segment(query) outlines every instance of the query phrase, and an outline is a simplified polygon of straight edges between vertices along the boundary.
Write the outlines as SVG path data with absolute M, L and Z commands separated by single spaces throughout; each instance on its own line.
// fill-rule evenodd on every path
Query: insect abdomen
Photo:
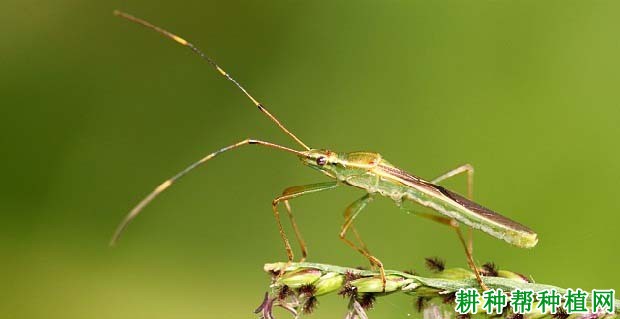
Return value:
M 437 188 L 437 194 L 420 190 L 410 186 L 406 192 L 406 199 L 430 208 L 440 213 L 456 220 L 468 226 L 482 231 L 492 236 L 522 248 L 529 248 L 533 247 L 538 243 L 537 234 L 527 227 L 494 212 L 455 193 L 440 187 Z

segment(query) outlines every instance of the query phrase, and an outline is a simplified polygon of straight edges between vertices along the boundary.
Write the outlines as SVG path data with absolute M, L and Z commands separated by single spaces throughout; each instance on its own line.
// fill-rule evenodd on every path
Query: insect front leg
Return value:
M 302 258 L 300 262 L 303 262 L 307 256 L 307 248 L 296 223 L 294 218 L 288 201 L 293 198 L 308 194 L 332 189 L 338 186 L 337 180 L 332 182 L 328 182 L 306 185 L 289 187 L 284 190 L 281 196 L 275 198 L 272 202 L 272 206 L 282 240 L 283 240 L 287 254 L 288 260 L 290 263 L 294 259 L 294 255 L 288 239 L 281 223 L 279 212 L 277 207 L 280 202 L 284 202 L 287 209 L 287 212 L 301 250 Z
M 367 205 L 370 202 L 375 198 L 370 193 L 365 195 L 348 206 L 344 213 L 345 221 L 342 227 L 339 235 L 340 239 L 346 243 L 346 244 L 360 253 L 368 259 L 372 266 L 375 266 L 379 268 L 383 286 L 385 290 L 386 280 L 384 266 L 380 260 L 369 253 L 359 234 L 355 230 L 354 232 L 360 244 L 360 247 L 345 237 L 349 228 L 354 229 L 352 223 L 359 214 Z

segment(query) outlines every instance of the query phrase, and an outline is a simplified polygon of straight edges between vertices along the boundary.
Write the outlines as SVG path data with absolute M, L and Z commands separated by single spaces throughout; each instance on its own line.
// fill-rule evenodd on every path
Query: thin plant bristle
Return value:
M 451 304 L 451 303 L 455 302 L 456 298 L 456 294 L 454 292 L 444 295 L 443 299 L 443 303 L 447 304 Z
M 318 305 L 318 301 L 317 297 L 313 296 L 311 296 L 311 297 L 307 299 L 302 307 L 302 312 L 305 314 L 310 314 L 315 310 Z
M 375 294 L 371 293 L 365 293 L 358 297 L 358 301 L 361 306 L 364 310 L 368 310 L 373 308 L 376 298 Z
M 425 307 L 426 303 L 428 302 L 428 298 L 426 297 L 418 297 L 416 300 L 416 308 L 417 312 L 422 312 L 422 311 Z
M 559 307 L 556 312 L 553 316 L 554 319 L 565 319 L 569 317 L 569 315 L 563 307 Z
M 345 286 L 337 293 L 340 295 L 344 297 L 356 297 L 357 295 L 357 288 L 349 284 L 345 284 Z
M 345 283 L 347 283 L 354 280 L 361 278 L 361 275 L 358 274 L 353 272 L 348 271 L 346 272 L 345 273 Z
M 316 292 L 316 288 L 315 286 L 311 284 L 306 284 L 308 285 L 304 285 L 299 288 L 298 289 L 299 294 L 310 296 L 314 296 L 315 290 Z
M 287 285 L 284 285 L 279 289 L 278 294 L 278 298 L 279 300 L 283 300 L 293 293 L 293 292 Z
M 434 272 L 441 272 L 445 270 L 445 265 L 444 261 L 437 257 L 428 257 L 426 258 L 425 259 L 426 265 L 429 269 L 430 270 Z
M 498 270 L 496 265 L 492 262 L 489 262 L 482 265 L 482 274 L 486 276 L 498 277 Z
M 404 270 L 403 272 L 411 275 L 417 275 L 417 272 L 415 270 L 411 270 L 412 269 L 408 270 Z

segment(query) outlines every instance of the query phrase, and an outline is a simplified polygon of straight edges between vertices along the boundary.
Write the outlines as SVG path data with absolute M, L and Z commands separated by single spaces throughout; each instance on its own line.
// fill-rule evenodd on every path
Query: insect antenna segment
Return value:
M 281 130 L 292 138 L 301 146 L 306 150 L 310 150 L 311 149 L 290 131 L 273 115 L 265 108 L 265 106 L 256 99 L 238 82 L 225 71 L 212 59 L 190 42 L 172 33 L 145 20 L 136 17 L 127 13 L 115 9 L 114 14 L 125 19 L 151 29 L 181 45 L 186 47 L 206 61 L 218 71 L 223 76 L 230 81 L 250 99 L 255 106 L 280 128 Z
M 257 145 L 279 150 L 294 154 L 298 156 L 306 156 L 303 152 L 299 151 L 283 146 L 269 142 L 252 139 L 245 139 L 245 140 L 232 144 L 208 155 L 193 163 L 187 167 L 159 185 L 132 209 L 118 227 L 112 238 L 110 245 L 112 246 L 116 244 L 116 243 L 127 226 L 142 210 L 160 194 L 174 184 L 178 180 L 191 171 L 207 162 L 220 154 L 248 145 Z
M 228 146 L 210 154 L 195 162 L 158 186 L 131 210 L 118 227 L 111 241 L 111 245 L 115 244 L 126 227 L 143 209 L 147 205 L 160 194 L 167 189 L 179 179 L 194 169 L 220 154 L 246 145 L 258 145 L 280 150 L 295 154 L 299 156 L 306 156 L 303 151 L 299 151 L 280 145 L 264 141 L 252 139 L 247 139 Z M 230 81 L 249 98 L 256 107 L 272 121 L 286 134 L 292 138 L 307 151 L 311 149 L 291 132 L 238 82 L 225 71 L 208 56 L 190 42 L 174 34 L 147 21 L 121 11 L 115 10 L 115 15 L 148 28 L 174 41 L 179 44 L 188 48 L 212 66 L 223 76 Z

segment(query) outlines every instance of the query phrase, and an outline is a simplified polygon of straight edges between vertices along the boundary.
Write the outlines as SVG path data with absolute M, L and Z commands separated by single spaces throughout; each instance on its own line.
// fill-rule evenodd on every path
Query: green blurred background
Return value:
M 291 155 L 251 147 L 221 157 L 194 173 L 157 200 L 132 224 L 117 249 L 106 246 L 115 227 L 130 208 L 158 183 L 207 153 L 248 136 L 293 145 L 236 90 L 186 49 L 111 14 L 116 7 L 148 19 L 194 41 L 248 88 L 310 146 L 340 151 L 373 150 L 412 173 L 429 179 L 467 161 L 476 167 L 475 200 L 537 230 L 540 244 L 532 250 L 519 249 L 477 232 L 475 250 L 477 260 L 532 275 L 537 281 L 571 288 L 620 288 L 617 251 L 620 204 L 616 193 L 620 184 L 619 115 L 620 1 L 329 1 L 307 2 L 281 1 L 6 1 L 0 13 L 0 68 L 2 179 L 0 186 L 0 318 L 250 318 L 269 282 L 261 264 L 286 259 L 270 208 L 270 200 L 288 186 L 324 181 L 326 177 L 304 167 Z M 388 199 L 374 202 L 359 218 L 358 227 L 372 250 L 389 268 L 423 270 L 423 257 L 436 255 L 448 260 L 448 266 L 467 266 L 453 231 L 401 212 Z M 310 261 L 367 266 L 364 259 L 337 239 L 344 207 L 362 194 L 360 190 L 343 188 L 293 201 L 293 207 L 310 249 Z M 374 319 L 416 317 L 411 300 L 397 295 L 380 301 L 371 315 Z M 338 318 L 345 313 L 346 302 L 336 295 L 323 297 L 314 318 Z M 445 184 L 465 193 L 463 176 Z

